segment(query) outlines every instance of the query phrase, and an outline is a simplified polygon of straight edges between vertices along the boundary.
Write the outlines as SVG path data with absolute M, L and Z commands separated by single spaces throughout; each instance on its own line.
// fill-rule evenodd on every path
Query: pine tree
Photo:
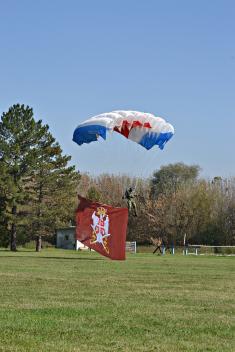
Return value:
M 47 130 L 42 141 L 39 144 L 37 154 L 37 161 L 34 172 L 29 180 L 29 190 L 33 196 L 31 202 L 32 216 L 33 220 L 32 223 L 34 231 L 34 235 L 36 235 L 36 251 L 41 251 L 42 236 L 55 232 L 56 227 L 61 226 L 65 226 L 73 221 L 76 202 L 76 198 L 77 188 L 80 177 L 74 166 L 68 166 L 71 157 L 66 155 L 62 155 L 62 150 L 49 131 Z
M 0 124 L 0 162 L 3 167 L 7 169 L 6 186 L 7 184 L 7 202 L 6 211 L 9 217 L 8 223 L 10 226 L 10 247 L 12 251 L 16 251 L 16 231 L 17 227 L 20 223 L 21 218 L 20 213 L 20 206 L 27 200 L 28 196 L 24 189 L 24 180 L 34 168 L 38 142 L 45 133 L 46 127 L 43 127 L 40 119 L 37 123 L 33 117 L 33 110 L 27 106 L 17 104 L 12 106 L 7 113 L 3 113 Z
M 6 182 L 7 178 L 7 174 L 5 165 L 2 163 L 0 163 L 0 246 L 2 246 L 7 247 L 9 243 L 9 235 L 7 225 L 8 223 L 7 218 L 7 214 L 6 210 L 7 206 L 7 186 Z
M 22 226 L 26 229 L 31 229 L 32 233 L 38 237 L 38 245 L 41 240 L 41 236 L 50 229 L 67 220 L 68 216 L 73 217 L 71 207 L 74 201 L 79 175 L 75 171 L 74 167 L 67 167 L 70 156 L 63 156 L 61 148 L 50 133 L 48 125 L 43 125 L 41 120 L 36 122 L 33 115 L 33 110 L 27 106 L 17 104 L 12 106 L 8 112 L 2 114 L 0 125 L 0 169 L 4 171 L 4 182 L 1 176 L 0 187 L 4 188 L 5 196 L 1 197 L 1 201 L 3 220 L 6 222 L 10 232 L 10 247 L 12 251 L 16 251 L 16 243 L 17 227 Z

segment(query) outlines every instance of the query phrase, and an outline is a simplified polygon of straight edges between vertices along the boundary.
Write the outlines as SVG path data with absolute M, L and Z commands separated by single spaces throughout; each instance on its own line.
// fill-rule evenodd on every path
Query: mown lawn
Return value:
M 130 254 L 125 262 L 113 262 L 94 253 L 55 250 L 45 250 L 40 254 L 29 251 L 20 251 L 16 253 L 0 250 L 0 351 L 51 351 L 89 351 L 93 352 L 106 351 L 165 351 L 169 352 L 182 351 L 235 351 L 234 333 L 235 257 L 212 257 L 171 255 L 160 256 L 149 254 Z

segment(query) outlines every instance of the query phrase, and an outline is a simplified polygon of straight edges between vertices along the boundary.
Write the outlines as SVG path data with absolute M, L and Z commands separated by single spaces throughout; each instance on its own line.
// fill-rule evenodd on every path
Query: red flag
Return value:
M 78 196 L 80 203 L 77 209 L 76 216 L 76 239 L 83 243 L 88 247 L 95 250 L 101 254 L 114 260 L 125 260 L 125 250 L 126 234 L 128 218 L 128 209 L 124 208 L 114 207 L 96 202 L 93 202 L 82 197 Z

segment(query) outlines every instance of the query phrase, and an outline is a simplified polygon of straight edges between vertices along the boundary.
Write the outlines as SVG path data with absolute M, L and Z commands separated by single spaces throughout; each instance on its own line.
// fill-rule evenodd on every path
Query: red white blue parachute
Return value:
M 152 148 L 155 144 L 161 149 L 163 149 L 166 143 L 170 140 L 174 133 L 174 129 L 172 125 L 166 122 L 163 118 L 154 116 L 153 114 L 135 111 L 124 111 L 120 110 L 102 114 L 92 117 L 80 124 L 78 126 L 75 130 L 73 136 L 73 141 L 80 145 L 98 140 L 99 136 L 106 140 L 107 131 L 111 132 L 114 131 L 120 133 L 125 137 L 139 144 L 148 150 Z

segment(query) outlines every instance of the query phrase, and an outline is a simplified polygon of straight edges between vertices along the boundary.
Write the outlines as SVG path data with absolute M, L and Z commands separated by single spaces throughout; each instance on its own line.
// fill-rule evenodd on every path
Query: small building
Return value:
M 56 246 L 57 248 L 68 249 L 75 249 L 75 226 L 71 226 L 71 227 L 57 229 L 56 234 Z
M 66 228 L 61 228 L 57 229 L 56 234 L 56 246 L 57 248 L 66 249 L 71 249 L 75 250 L 84 249 L 88 249 L 88 247 L 84 245 L 84 244 L 77 240 L 76 239 L 76 228 L 75 226 L 71 226 Z

